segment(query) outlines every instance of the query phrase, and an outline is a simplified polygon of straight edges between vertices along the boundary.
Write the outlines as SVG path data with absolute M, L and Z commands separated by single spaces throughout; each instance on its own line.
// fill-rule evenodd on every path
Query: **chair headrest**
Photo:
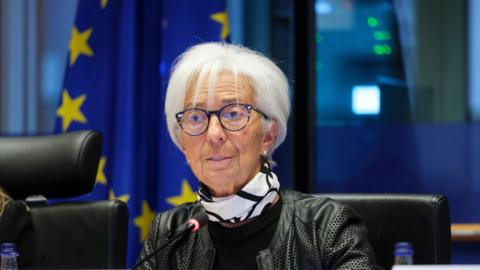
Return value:
M 93 131 L 78 131 L 62 134 L 43 136 L 15 137 L 0 137 L 0 184 L 13 198 L 22 199 L 32 195 L 42 195 L 48 198 L 61 198 L 81 195 L 89 192 L 93 189 L 102 147 L 102 137 L 100 133 Z

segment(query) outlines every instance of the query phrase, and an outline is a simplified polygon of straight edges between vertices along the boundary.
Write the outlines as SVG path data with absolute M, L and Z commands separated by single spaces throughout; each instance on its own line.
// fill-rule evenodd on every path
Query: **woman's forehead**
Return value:
M 240 75 L 236 77 L 230 73 L 221 73 L 216 77 L 211 80 L 208 76 L 198 84 L 198 80 L 193 82 L 187 90 L 184 105 L 185 108 L 192 107 L 209 107 L 238 102 L 239 103 L 253 103 L 254 99 L 254 91 L 247 77 Z

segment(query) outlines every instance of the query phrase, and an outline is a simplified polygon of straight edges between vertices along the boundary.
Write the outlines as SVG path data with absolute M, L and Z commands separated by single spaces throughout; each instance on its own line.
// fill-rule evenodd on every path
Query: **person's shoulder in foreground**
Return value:
M 20 254 L 18 261 L 19 268 L 43 268 L 45 264 L 45 257 L 39 249 L 35 239 L 35 233 L 30 212 L 25 202 L 20 200 L 11 200 L 4 205 L 3 213 L 0 218 L 0 242 L 4 242 L 15 243 Z

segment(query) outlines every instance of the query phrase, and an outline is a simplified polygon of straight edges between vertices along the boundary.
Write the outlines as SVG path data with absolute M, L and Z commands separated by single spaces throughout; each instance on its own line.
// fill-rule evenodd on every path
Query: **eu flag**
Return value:
M 57 112 L 56 131 L 61 132 L 85 129 L 100 130 L 104 136 L 104 147 L 94 190 L 81 198 L 88 200 L 107 199 L 118 199 L 127 202 L 130 214 L 128 265 L 133 264 L 148 233 L 148 228 L 156 212 L 196 199 L 197 184 L 182 154 L 173 144 L 168 135 L 164 114 L 164 98 L 170 67 L 175 58 L 187 48 L 201 42 L 225 40 L 230 32 L 224 2 L 215 0 L 194 1 L 180 0 L 80 0 L 75 21 L 72 29 L 63 87 Z

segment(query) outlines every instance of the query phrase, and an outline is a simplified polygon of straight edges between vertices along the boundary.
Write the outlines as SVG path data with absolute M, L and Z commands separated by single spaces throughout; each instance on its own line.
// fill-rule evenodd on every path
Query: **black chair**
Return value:
M 120 201 L 62 202 L 50 204 L 43 198 L 54 199 L 71 197 L 88 193 L 93 189 L 102 148 L 102 139 L 99 133 L 92 131 L 79 131 L 59 135 L 20 137 L 0 137 L 0 185 L 15 199 L 27 199 L 30 205 L 36 240 L 39 248 L 46 254 L 46 268 L 125 268 L 128 230 L 128 210 L 126 204 Z
M 389 194 L 321 194 L 322 197 L 329 197 L 350 206 L 361 215 L 368 229 L 368 238 L 376 255 L 378 264 L 386 269 L 391 269 L 394 259 L 393 250 L 396 242 L 411 242 L 414 250 L 414 264 L 450 264 L 450 215 L 447 197 L 440 195 Z

